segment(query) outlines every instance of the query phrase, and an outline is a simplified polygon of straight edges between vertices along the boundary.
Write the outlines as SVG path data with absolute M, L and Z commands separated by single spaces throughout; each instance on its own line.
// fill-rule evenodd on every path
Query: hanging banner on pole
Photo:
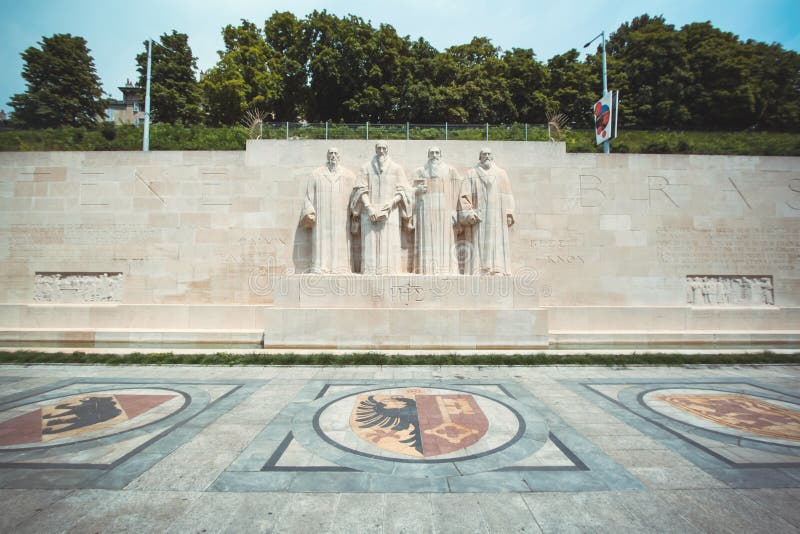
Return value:
M 609 91 L 598 101 L 594 104 L 593 111 L 595 124 L 596 144 L 599 145 L 616 137 L 617 133 L 618 103 L 618 91 Z

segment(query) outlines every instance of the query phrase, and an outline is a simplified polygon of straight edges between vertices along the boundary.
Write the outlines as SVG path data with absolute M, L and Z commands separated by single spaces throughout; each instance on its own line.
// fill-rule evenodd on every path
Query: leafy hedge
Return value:
M 97 129 L 67 127 L 38 130 L 15 130 L 0 132 L 0 151 L 91 151 L 142 150 L 142 128 L 131 125 L 115 126 L 108 123 Z M 150 150 L 243 150 L 248 136 L 247 130 L 243 127 L 214 128 L 202 126 L 185 127 L 181 125 L 157 124 L 150 127 Z
M 702 154 L 719 155 L 767 155 L 800 156 L 800 134 L 757 132 L 695 132 L 622 130 L 618 138 L 612 142 L 612 153 Z M 0 151 L 67 151 L 142 150 L 142 129 L 131 125 L 119 126 L 106 124 L 96 129 L 66 127 L 40 130 L 12 130 L 0 132 Z M 181 125 L 157 124 L 151 126 L 150 150 L 244 150 L 249 130 L 240 126 L 214 128 L 203 126 L 185 127 Z M 405 139 L 407 135 L 414 140 L 442 140 L 446 137 L 444 127 L 437 125 L 414 125 L 407 132 L 404 125 L 369 125 L 369 139 Z M 511 125 L 494 125 L 489 127 L 489 142 L 506 141 L 524 141 L 526 137 L 530 141 L 546 141 L 549 135 L 543 126 Z M 603 150 L 595 145 L 592 130 L 567 131 L 564 138 L 568 152 L 597 152 Z M 451 140 L 486 140 L 486 126 L 450 125 L 446 136 Z M 366 125 L 331 124 L 328 128 L 328 139 L 366 139 Z M 288 135 L 289 139 L 325 139 L 324 124 L 302 126 L 290 124 Z M 286 124 L 264 125 L 262 136 L 266 139 L 287 139 Z
M 171 352 L 151 353 L 111 354 L 76 352 L 43 352 L 33 350 L 0 353 L 0 364 L 30 364 L 55 363 L 125 365 L 315 365 L 329 366 L 382 365 L 408 366 L 413 365 L 457 366 L 474 365 L 509 366 L 558 365 L 682 365 L 799 364 L 800 353 L 778 354 L 770 352 L 733 354 L 681 354 L 659 353 L 629 354 L 573 354 L 561 355 L 540 353 L 532 354 L 431 355 L 427 354 L 399 355 L 374 353 L 328 354 L 239 354 L 235 353 L 175 354 Z

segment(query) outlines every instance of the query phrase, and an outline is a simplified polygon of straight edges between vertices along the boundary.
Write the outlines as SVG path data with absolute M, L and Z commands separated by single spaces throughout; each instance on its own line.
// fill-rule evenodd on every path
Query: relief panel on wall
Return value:
M 738 306 L 757 306 L 774 305 L 774 288 L 772 276 L 766 275 L 687 275 L 686 280 L 687 302 L 692 305 L 699 306 L 723 306 L 727 305 Z
M 122 300 L 123 282 L 123 274 L 119 272 L 37 272 L 35 276 L 33 300 L 39 302 L 69 303 L 86 302 L 118 302 Z

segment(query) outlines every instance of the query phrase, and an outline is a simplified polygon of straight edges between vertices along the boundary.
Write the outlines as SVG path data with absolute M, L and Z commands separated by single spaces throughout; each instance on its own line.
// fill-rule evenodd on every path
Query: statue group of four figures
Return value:
M 453 167 L 442 161 L 442 153 L 438 147 L 429 147 L 427 164 L 415 171 L 413 182 L 409 182 L 402 167 L 388 156 L 388 144 L 380 142 L 375 145 L 375 156 L 361 168 L 357 176 L 340 165 L 340 153 L 335 147 L 327 151 L 327 164 L 314 170 L 308 181 L 300 224 L 311 229 L 312 254 L 310 273 L 326 273 L 398 274 L 410 270 L 418 274 L 510 275 L 509 229 L 514 223 L 514 202 L 510 182 L 506 172 L 494 164 L 492 152 L 487 148 L 481 149 L 478 162 L 463 179 Z M 404 266 L 403 247 L 410 249 L 413 242 L 413 261 Z M 353 248 L 360 249 L 360 258 L 354 258 Z

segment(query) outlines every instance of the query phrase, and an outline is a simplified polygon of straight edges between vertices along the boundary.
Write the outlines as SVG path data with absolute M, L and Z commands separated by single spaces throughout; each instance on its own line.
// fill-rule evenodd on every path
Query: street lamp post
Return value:
M 150 112 L 150 94 L 151 72 L 152 39 L 148 39 L 148 44 L 147 66 L 146 75 L 146 83 L 145 106 L 145 117 L 143 137 L 143 146 L 142 150 L 145 152 L 149 152 L 149 134 Z
M 602 95 L 604 98 L 608 91 L 607 86 L 606 52 L 605 39 L 604 30 L 594 38 L 585 44 L 583 48 L 587 48 L 595 41 L 599 38 L 602 38 L 602 82 L 603 86 L 602 91 Z M 610 140 L 608 140 L 603 143 L 603 149 L 604 153 L 610 153 Z

